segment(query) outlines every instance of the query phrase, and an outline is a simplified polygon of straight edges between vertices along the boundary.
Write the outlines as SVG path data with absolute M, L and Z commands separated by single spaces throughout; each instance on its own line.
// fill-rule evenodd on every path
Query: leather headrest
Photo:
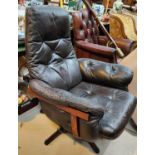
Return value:
M 70 29 L 69 14 L 64 10 L 58 7 L 51 6 L 47 6 L 35 6 L 27 8 L 26 13 L 26 25 L 30 25 L 29 26 L 26 33 L 28 40 L 26 41 L 31 42 L 48 41 L 55 40 L 61 38 L 65 38 L 69 37 L 70 33 Z M 32 36 L 34 37 L 29 37 L 29 35 Z M 63 29 L 61 28 L 62 26 L 63 28 Z

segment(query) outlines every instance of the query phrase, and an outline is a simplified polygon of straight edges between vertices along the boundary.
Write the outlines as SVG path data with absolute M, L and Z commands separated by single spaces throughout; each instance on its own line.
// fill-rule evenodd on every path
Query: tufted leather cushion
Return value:
M 74 26 L 73 32 L 74 30 L 74 36 L 76 41 L 79 40 L 84 40 L 92 43 L 96 43 L 97 45 L 98 41 L 98 36 L 99 34 L 98 27 L 95 20 L 93 18 L 88 10 L 83 10 L 81 11 L 80 11 L 73 13 L 73 25 L 74 23 L 73 28 Z
M 45 10 L 43 5 L 42 7 L 32 7 L 27 9 L 26 14 L 26 23 L 30 25 L 26 28 L 27 56 L 27 62 L 31 78 L 39 79 L 49 84 L 50 86 L 67 90 L 71 88 L 77 84 L 81 81 L 81 75 L 77 59 L 76 58 L 75 52 L 70 40 L 69 27 L 69 22 L 68 13 L 61 9 L 55 7 L 47 6 Z M 63 29 L 61 28 L 63 24 Z
M 131 81 L 133 77 L 133 72 L 128 68 L 124 66 L 117 64 L 107 63 L 99 61 L 94 60 L 92 59 L 82 58 L 80 59 L 79 60 L 80 68 L 82 75 L 83 80 L 92 83 L 94 83 L 106 86 L 120 89 L 127 90 L 128 85 Z
M 85 82 L 81 82 L 80 84 L 75 87 L 71 90 L 69 91 L 78 97 L 84 98 L 88 100 L 88 103 L 99 104 L 103 106 L 104 108 L 104 114 L 103 116 L 98 123 L 99 129 L 99 133 L 102 137 L 111 138 L 109 139 L 115 138 L 120 134 L 128 122 L 129 118 L 129 117 L 133 112 L 134 109 L 136 105 L 136 98 L 131 95 L 127 92 L 120 90 L 116 89 L 112 89 L 105 87 L 89 83 Z

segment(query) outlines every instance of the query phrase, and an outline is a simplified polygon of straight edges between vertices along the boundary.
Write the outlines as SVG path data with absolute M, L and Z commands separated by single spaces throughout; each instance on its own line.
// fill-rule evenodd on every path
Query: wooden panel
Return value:
M 78 136 L 79 135 L 78 132 L 78 126 L 77 117 L 72 115 L 71 116 L 71 126 L 73 135 Z
M 58 109 L 64 110 L 64 111 L 69 113 L 74 116 L 78 117 L 84 120 L 88 121 L 89 117 L 88 113 L 82 112 L 78 110 L 68 107 L 60 105 L 56 105 L 56 107 L 60 108 Z

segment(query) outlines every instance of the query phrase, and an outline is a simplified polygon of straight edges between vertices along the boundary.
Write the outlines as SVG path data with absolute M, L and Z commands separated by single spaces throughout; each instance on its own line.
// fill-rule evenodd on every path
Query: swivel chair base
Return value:
M 95 153 L 99 153 L 100 151 L 98 147 L 95 143 L 91 142 L 88 142 L 88 143 L 92 149 Z
M 60 134 L 66 132 L 61 128 L 60 128 L 49 137 L 45 140 L 44 144 L 47 145 L 49 144 L 59 136 Z
M 132 118 L 129 120 L 128 126 L 127 124 L 126 129 L 130 134 L 131 134 L 135 136 L 137 135 L 137 126 L 135 122 L 134 122 Z
M 131 117 L 130 122 L 131 126 L 133 127 L 136 132 L 137 132 L 137 125 Z
M 67 132 L 62 128 L 60 128 L 49 137 L 45 140 L 44 144 L 47 145 L 48 145 L 57 138 L 60 134 L 65 133 Z M 98 147 L 95 143 L 91 142 L 88 142 L 88 143 L 92 149 L 95 153 L 99 153 L 100 151 Z

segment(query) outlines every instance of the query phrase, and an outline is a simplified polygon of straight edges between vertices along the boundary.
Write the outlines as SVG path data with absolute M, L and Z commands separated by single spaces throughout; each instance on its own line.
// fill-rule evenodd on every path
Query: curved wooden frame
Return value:
M 125 16 L 125 15 L 131 17 L 131 18 L 133 22 L 134 28 L 135 33 L 137 34 L 137 29 L 135 25 L 136 25 L 135 21 L 133 17 L 134 16 L 129 16 L 131 15 L 124 13 L 126 14 L 121 14 Z
M 128 37 L 125 32 L 124 25 L 120 18 L 116 15 L 115 14 L 111 14 L 110 17 L 111 20 L 115 20 L 119 23 L 120 27 L 121 30 L 120 30 L 122 37 L 122 38 L 127 39 L 128 39 Z M 127 14 L 121 14 L 121 16 L 127 17 L 131 17 L 130 18 L 133 24 L 133 30 L 136 36 L 137 34 L 136 25 L 135 21 L 133 17 Z M 114 37 L 112 34 L 111 35 Z M 111 26 L 111 23 L 110 24 Z
M 119 21 L 121 28 L 123 31 L 121 31 L 123 36 L 123 38 L 127 39 L 127 37 L 125 33 L 124 27 L 122 22 L 118 17 L 114 15 L 110 15 L 110 18 L 112 18 L 118 21 Z M 111 25 L 111 24 L 110 23 L 110 25 Z

